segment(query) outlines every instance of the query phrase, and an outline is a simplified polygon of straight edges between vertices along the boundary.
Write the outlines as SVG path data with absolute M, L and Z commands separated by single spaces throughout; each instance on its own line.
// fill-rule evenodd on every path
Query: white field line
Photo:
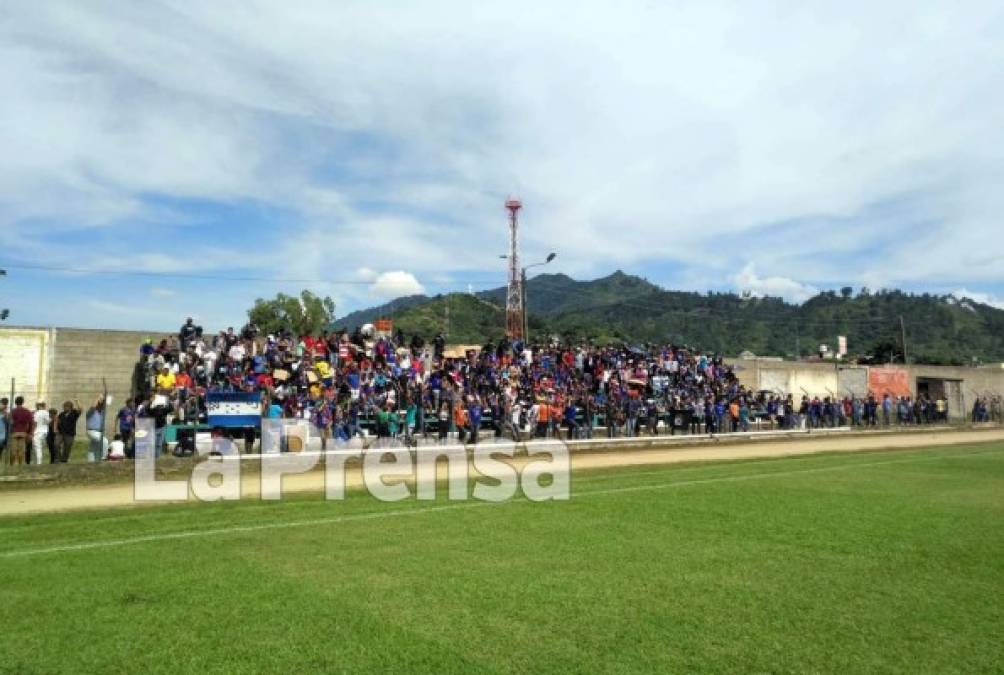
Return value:
M 500 505 L 527 501 L 521 499 L 498 502 L 466 501 L 424 508 L 399 509 L 308 520 L 163 533 L 112 540 L 95 541 L 9 551 L 0 553 L 0 559 L 118 547 L 145 543 L 303 527 L 330 525 L 350 522 L 424 514 L 479 507 Z M 948 459 L 956 459 L 1002 452 L 998 449 L 957 454 L 903 458 L 869 462 L 859 462 L 821 467 L 729 476 L 602 489 L 573 493 L 572 498 L 608 495 L 741 481 L 889 465 Z

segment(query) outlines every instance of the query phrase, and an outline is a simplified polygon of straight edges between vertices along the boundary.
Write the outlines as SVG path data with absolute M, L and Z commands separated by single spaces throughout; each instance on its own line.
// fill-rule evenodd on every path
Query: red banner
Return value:
M 894 397 L 912 396 L 909 380 L 908 373 L 905 369 L 894 367 L 870 367 L 869 372 L 869 390 L 880 398 L 887 393 Z

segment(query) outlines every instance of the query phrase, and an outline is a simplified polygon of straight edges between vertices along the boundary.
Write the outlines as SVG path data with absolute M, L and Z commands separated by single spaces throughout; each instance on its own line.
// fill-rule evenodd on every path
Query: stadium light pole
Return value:
M 554 252 L 550 252 L 544 261 L 522 267 L 521 272 L 521 284 L 523 295 L 523 338 L 525 343 L 529 343 L 528 317 L 527 296 L 527 270 L 532 268 L 546 265 L 554 260 L 557 254 Z

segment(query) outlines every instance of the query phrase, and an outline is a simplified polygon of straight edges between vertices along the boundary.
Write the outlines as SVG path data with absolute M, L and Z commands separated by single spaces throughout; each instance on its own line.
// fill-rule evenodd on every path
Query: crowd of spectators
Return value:
M 368 331 L 333 331 L 320 336 L 297 336 L 287 333 L 259 336 L 253 326 L 245 326 L 239 333 L 230 329 L 208 339 L 189 319 L 176 336 L 143 345 L 141 352 L 146 390 L 138 409 L 142 415 L 156 400 L 166 404 L 182 421 L 204 417 L 206 391 L 261 391 L 263 416 L 310 419 L 324 442 L 331 438 L 349 439 L 367 430 L 379 437 L 436 433 L 444 440 L 452 429 L 464 440 L 476 442 L 483 429 L 521 439 L 533 436 L 547 436 L 592 437 L 598 416 L 605 418 L 607 435 L 637 435 L 644 427 L 657 432 L 655 417 L 665 417 L 673 406 L 691 405 L 694 400 L 741 399 L 747 394 L 721 359 L 679 348 L 649 349 L 529 346 L 504 340 L 461 355 L 446 356 L 444 338 L 438 334 L 429 345 L 417 336 L 406 343 L 402 334 L 372 339 Z
M 65 401 L 61 407 L 49 406 L 43 401 L 36 401 L 34 411 L 25 406 L 24 396 L 15 396 L 13 408 L 8 397 L 0 398 L 0 453 L 4 453 L 6 463 L 11 465 L 22 464 L 43 464 L 47 454 L 49 464 L 64 463 L 69 461 L 76 438 L 78 420 L 84 412 L 79 400 Z M 85 417 L 90 449 L 93 458 L 117 458 L 110 455 L 108 443 L 102 431 L 104 420 L 104 396 L 87 409 Z
M 442 334 L 427 343 L 420 336 L 374 334 L 372 327 L 297 337 L 288 331 L 262 335 L 253 324 L 208 335 L 189 318 L 176 334 L 141 346 L 141 395 L 128 405 L 128 435 L 135 415 L 155 417 L 158 431 L 171 419 L 187 424 L 206 420 L 206 392 L 259 392 L 263 417 L 309 420 L 325 448 L 330 439 L 346 440 L 369 433 L 379 437 L 433 437 L 445 442 L 452 432 L 462 441 L 475 442 L 486 433 L 521 440 L 537 437 L 573 439 L 687 433 L 721 433 L 763 428 L 782 429 L 931 423 L 948 418 L 945 400 L 881 397 L 799 397 L 747 390 L 721 356 L 677 345 L 608 346 L 524 343 L 503 339 L 460 354 L 447 354 Z M 158 432 L 158 453 L 163 442 Z
M 262 417 L 308 420 L 322 444 L 359 436 L 398 437 L 413 443 L 418 437 L 446 442 L 453 434 L 463 442 L 477 442 L 484 434 L 521 440 L 532 438 L 588 439 L 598 435 L 609 438 L 681 433 L 700 434 L 780 429 L 929 424 L 948 420 L 948 404 L 943 398 L 882 396 L 802 397 L 747 389 L 720 356 L 677 345 L 604 346 L 551 343 L 529 345 L 504 339 L 461 353 L 447 353 L 445 339 L 439 334 L 428 344 L 420 337 L 377 334 L 370 327 L 298 337 L 287 331 L 262 336 L 253 324 L 209 336 L 189 318 L 176 334 L 141 345 L 136 395 L 112 415 L 101 396 L 84 412 L 79 401 L 66 401 L 58 411 L 39 401 L 31 412 L 21 398 L 0 400 L 0 449 L 8 445 L 7 462 L 43 462 L 46 449 L 51 463 L 68 461 L 75 438 L 78 417 L 84 415 L 91 458 L 117 459 L 131 454 L 137 416 L 154 419 L 157 454 L 162 452 L 167 424 L 203 424 L 207 419 L 206 394 L 212 392 L 251 392 L 260 395 Z M 973 405 L 972 422 L 988 421 L 999 414 L 999 400 L 982 397 Z M 116 433 L 110 444 L 105 436 L 106 415 Z M 248 448 L 255 435 L 248 429 Z
M 994 395 L 985 395 L 977 397 L 974 403 L 970 419 L 974 423 L 1000 422 L 1002 419 L 1002 397 Z

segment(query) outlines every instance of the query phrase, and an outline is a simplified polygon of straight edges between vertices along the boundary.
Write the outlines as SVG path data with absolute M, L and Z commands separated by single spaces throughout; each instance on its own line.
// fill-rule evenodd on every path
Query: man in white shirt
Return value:
M 42 464 L 42 454 L 45 447 L 51 419 L 50 414 L 44 402 L 39 401 L 34 416 L 35 425 L 32 437 L 32 445 L 35 464 Z
M 519 402 L 514 402 L 511 407 L 510 418 L 510 422 L 512 435 L 514 442 L 519 442 L 521 439 L 521 421 L 522 407 Z
M 246 355 L 246 351 L 244 347 L 240 342 L 231 347 L 228 353 L 230 359 L 238 363 L 242 363 Z
M 125 458 L 125 445 L 122 439 L 122 434 L 116 434 L 113 441 L 110 443 L 106 460 L 113 461 L 121 460 Z
M 202 358 L 204 362 L 207 373 L 212 374 L 215 370 L 216 363 L 218 359 L 218 352 L 214 349 L 207 349 Z

